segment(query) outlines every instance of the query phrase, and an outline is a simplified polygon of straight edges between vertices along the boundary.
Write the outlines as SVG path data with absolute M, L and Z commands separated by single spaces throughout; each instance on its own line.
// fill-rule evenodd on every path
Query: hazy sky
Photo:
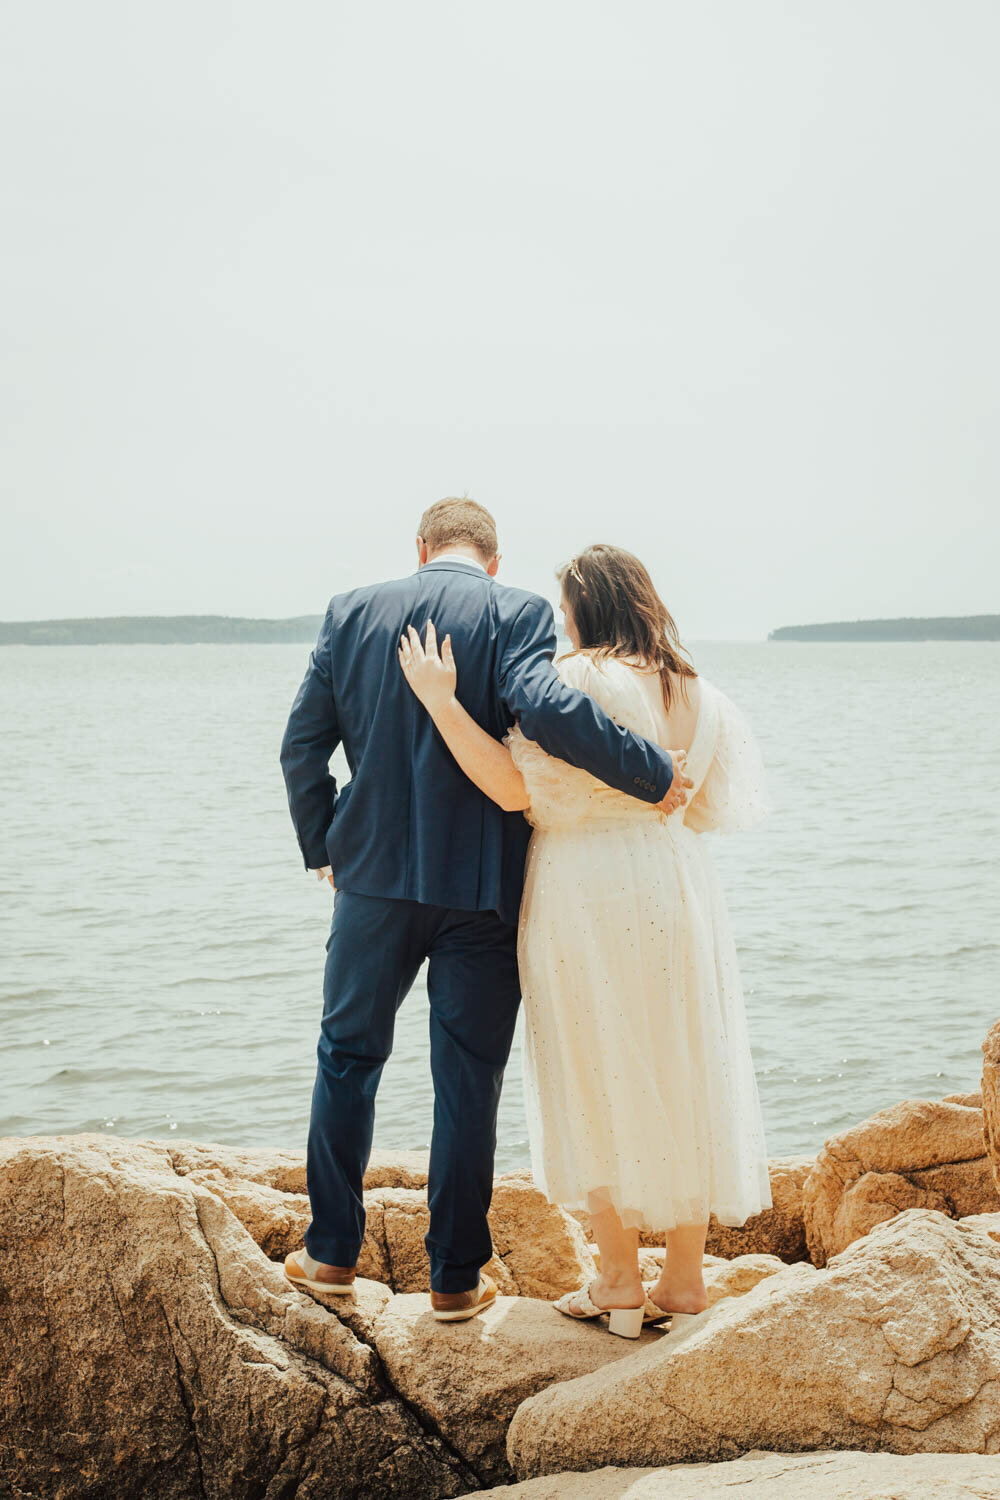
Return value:
M 438 3 L 0 0 L 2 505 L 0 619 L 86 614 L 207 612 L 276 615 L 321 611 L 332 591 L 410 570 L 412 539 L 422 507 L 447 493 L 471 493 L 498 514 L 506 579 L 553 593 L 552 567 L 592 540 L 620 542 L 647 560 L 686 637 L 757 637 L 779 623 L 872 615 L 992 612 L 1000 609 L 1000 435 L 998 431 L 1000 11 L 994 0 L 719 0 L 715 3 L 562 0 Z

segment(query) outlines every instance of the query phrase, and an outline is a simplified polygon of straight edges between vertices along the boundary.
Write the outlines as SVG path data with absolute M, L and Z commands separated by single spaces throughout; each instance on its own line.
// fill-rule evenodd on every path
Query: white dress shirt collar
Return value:
M 484 565 L 476 559 L 462 554 L 439 554 L 430 559 L 428 565 L 446 562 L 459 563 L 471 566 L 478 568 L 485 573 L 487 571 Z

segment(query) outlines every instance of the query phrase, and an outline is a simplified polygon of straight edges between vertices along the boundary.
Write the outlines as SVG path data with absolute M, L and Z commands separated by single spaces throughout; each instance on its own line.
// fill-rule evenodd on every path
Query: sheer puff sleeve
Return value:
M 684 823 L 695 832 L 717 831 L 727 833 L 746 831 L 758 824 L 771 812 L 762 757 L 748 721 L 742 713 L 724 694 L 713 688 L 718 718 L 714 753 L 708 769 L 684 816 Z
M 525 737 L 516 724 L 505 737 L 504 742 L 524 780 L 530 804 L 524 815 L 535 828 L 550 828 L 580 822 L 596 809 L 611 791 L 587 772 L 550 755 L 536 742 Z M 582 654 L 574 654 L 557 661 L 556 668 L 561 679 L 569 685 L 591 695 L 611 714 L 612 699 L 605 676 L 590 658 Z

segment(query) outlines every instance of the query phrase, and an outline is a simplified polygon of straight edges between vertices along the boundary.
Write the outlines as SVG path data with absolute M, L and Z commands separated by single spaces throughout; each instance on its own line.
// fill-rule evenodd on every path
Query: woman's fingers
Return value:
M 407 626 L 406 635 L 401 637 L 401 647 L 404 651 L 409 650 L 417 661 L 425 659 L 438 659 L 438 647 L 436 629 L 432 620 L 428 620 L 425 635 L 425 639 L 422 644 L 418 630 L 411 624 Z
M 454 664 L 450 636 L 445 637 L 440 656 L 436 631 L 433 621 L 428 620 L 423 644 L 416 628 L 411 624 L 407 626 L 406 631 L 400 638 L 398 655 L 405 672 L 409 667 L 411 671 L 428 662 L 441 662 L 452 668 Z
M 424 660 L 424 649 L 418 633 L 411 623 L 407 628 L 407 633 L 413 657 L 418 661 Z
M 433 717 L 436 709 L 446 704 L 454 694 L 457 681 L 449 636 L 444 637 L 439 654 L 437 633 L 433 621 L 428 620 L 423 644 L 414 625 L 408 625 L 399 640 L 398 659 L 409 686 Z

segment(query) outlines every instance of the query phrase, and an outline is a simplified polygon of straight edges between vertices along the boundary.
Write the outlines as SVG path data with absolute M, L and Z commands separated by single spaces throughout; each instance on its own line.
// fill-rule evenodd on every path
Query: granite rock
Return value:
M 484 1496 L 517 1500 L 737 1500 L 861 1500 L 995 1500 L 1000 1492 L 996 1458 L 979 1455 L 929 1454 L 902 1456 L 881 1453 L 824 1451 L 794 1454 L 754 1452 L 735 1460 L 711 1464 L 686 1464 L 654 1469 L 603 1468 L 586 1474 L 567 1472 L 483 1492 Z
M 499 1482 L 509 1476 L 505 1446 L 508 1424 L 520 1404 L 540 1390 L 626 1359 L 638 1348 L 653 1348 L 664 1335 L 651 1329 L 637 1341 L 617 1339 L 595 1324 L 568 1320 L 544 1302 L 524 1297 L 499 1297 L 493 1308 L 466 1322 L 443 1326 L 433 1319 L 426 1295 L 395 1295 L 374 1327 L 373 1342 L 392 1387 L 469 1465 L 483 1482 Z
M 984 1058 L 982 1080 L 982 1098 L 985 1147 L 996 1188 L 1000 1192 L 1000 1020 L 991 1027 L 983 1044 Z
M 978 1095 L 963 1095 L 937 1101 L 907 1100 L 884 1110 L 827 1141 L 803 1188 L 804 1220 L 809 1251 L 814 1264 L 820 1266 L 877 1225 L 910 1208 L 932 1209 L 954 1218 L 996 1210 L 1000 1202 L 983 1136 L 983 1112 Z
M 912 1209 L 877 1227 L 819 1270 L 805 1264 L 784 1267 L 742 1296 L 725 1299 L 697 1317 L 683 1321 L 658 1344 L 592 1374 L 542 1391 L 519 1406 L 508 1431 L 508 1457 L 520 1478 L 611 1464 L 644 1465 L 727 1460 L 754 1449 L 793 1451 L 821 1448 L 915 1452 L 1000 1453 L 1000 1264 L 997 1215 L 974 1216 L 957 1222 L 937 1212 Z
M 461 1458 L 416 1419 L 387 1383 L 376 1353 L 341 1320 L 288 1285 L 219 1195 L 174 1165 L 170 1148 L 98 1135 L 0 1141 L 0 1442 L 0 1493 L 36 1497 L 158 1497 L 299 1495 L 349 1497 L 458 1495 L 476 1483 Z

